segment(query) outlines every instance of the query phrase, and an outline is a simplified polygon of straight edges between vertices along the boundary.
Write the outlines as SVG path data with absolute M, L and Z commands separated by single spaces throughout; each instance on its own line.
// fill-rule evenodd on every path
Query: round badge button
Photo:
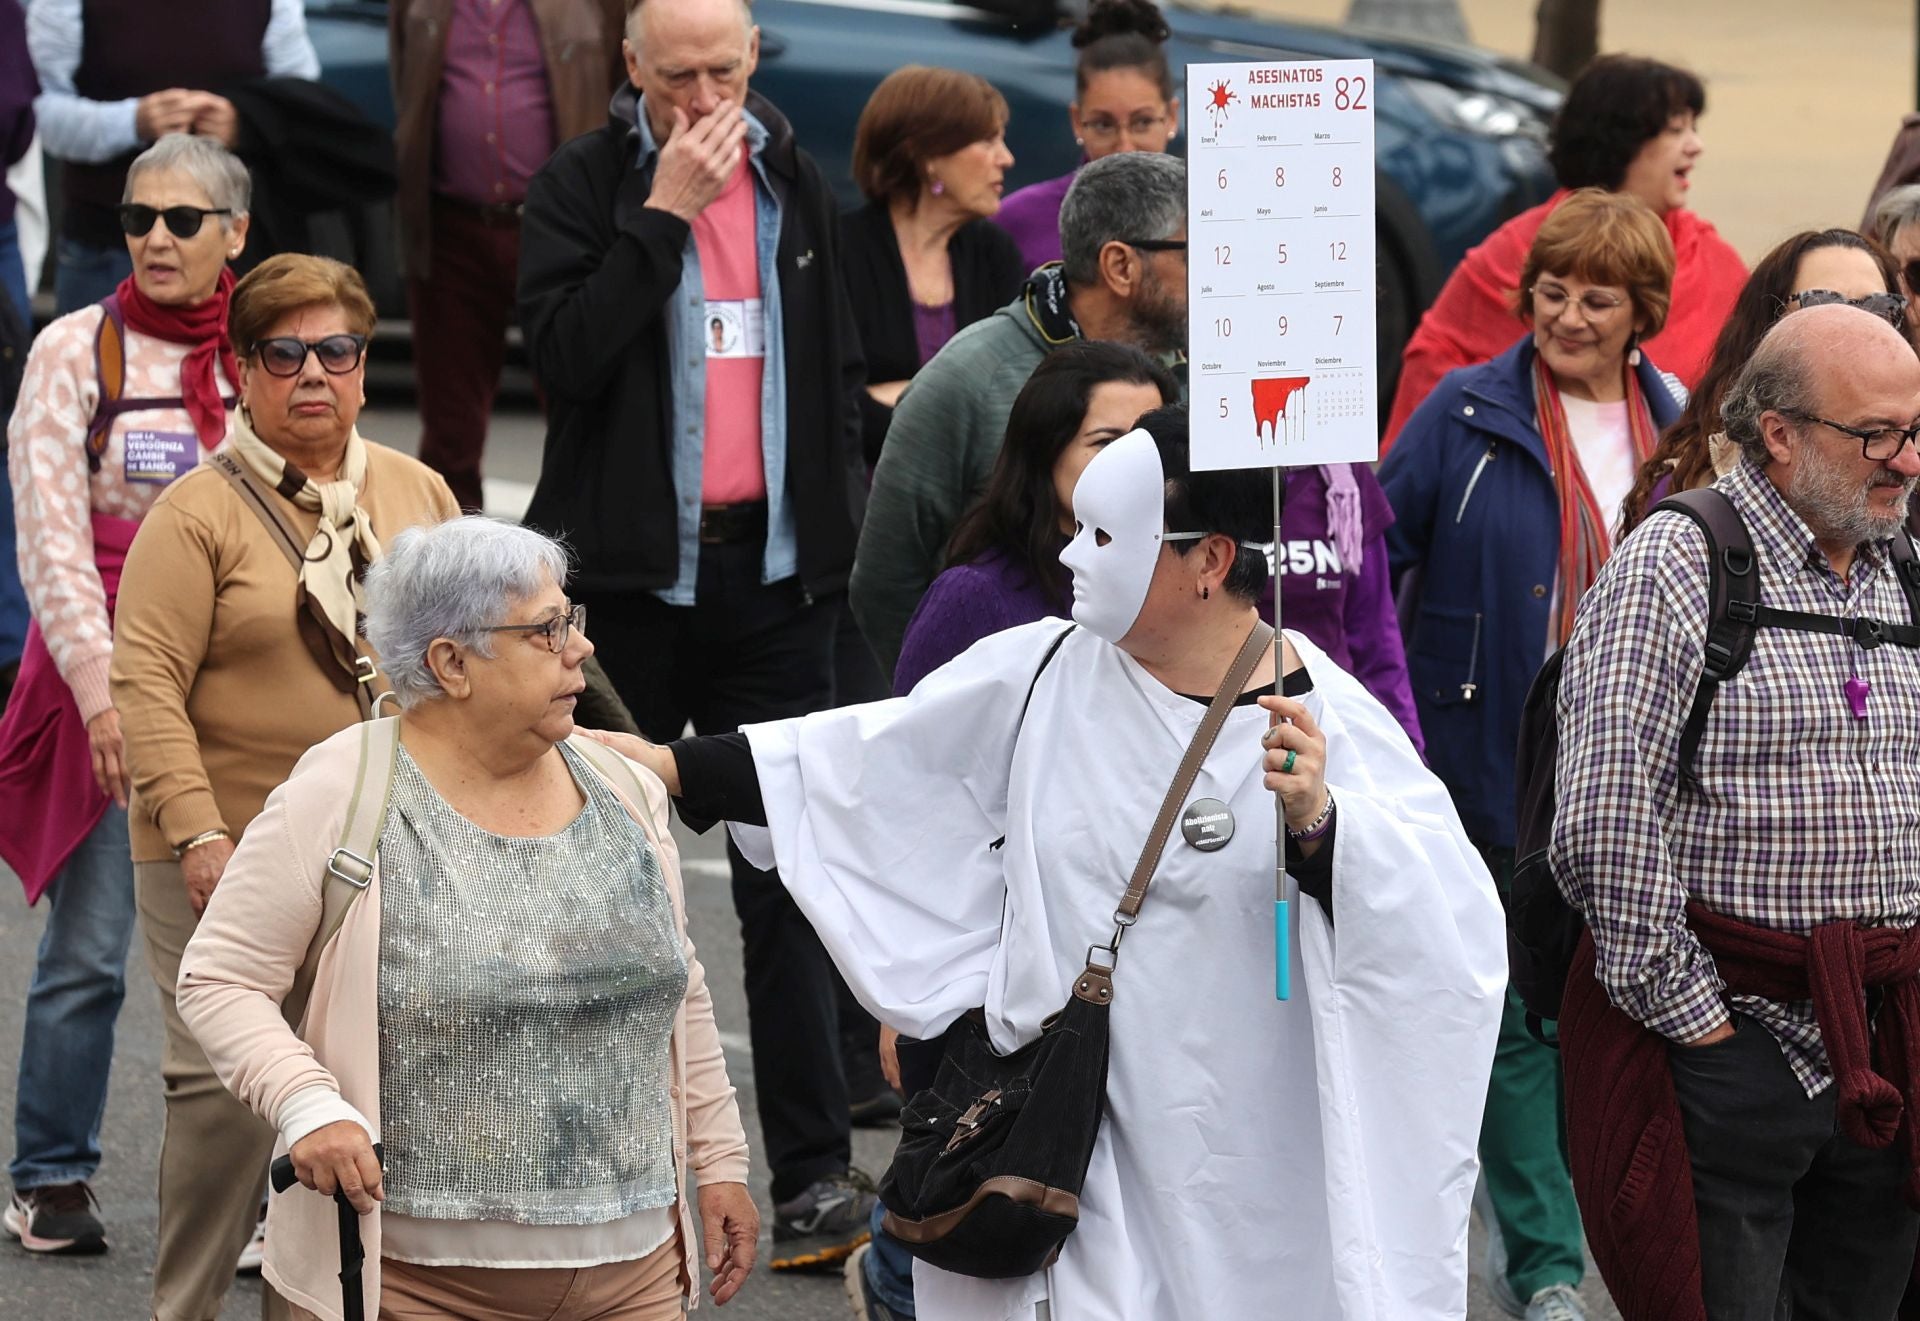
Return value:
M 1188 844 L 1201 851 L 1215 851 L 1225 846 L 1233 836 L 1235 825 L 1234 817 L 1227 803 L 1212 797 L 1193 800 L 1182 815 L 1181 830 Z

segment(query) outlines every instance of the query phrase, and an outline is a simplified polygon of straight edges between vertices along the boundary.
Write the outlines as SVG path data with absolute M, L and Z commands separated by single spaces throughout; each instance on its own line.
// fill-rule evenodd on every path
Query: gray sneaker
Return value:
M 774 1248 L 768 1265 L 771 1270 L 815 1270 L 837 1266 L 870 1238 L 869 1219 L 877 1197 L 871 1178 L 856 1169 L 845 1174 L 816 1181 L 795 1198 L 774 1206 L 773 1228 Z
M 1536 1292 L 1527 1304 L 1524 1314 L 1525 1321 L 1587 1321 L 1587 1312 L 1574 1286 L 1563 1283 L 1549 1286 Z
M 865 1261 L 873 1246 L 869 1243 L 859 1246 L 846 1260 L 843 1272 L 843 1286 L 852 1316 L 857 1321 L 908 1321 L 905 1317 L 887 1307 L 878 1297 L 865 1270 Z

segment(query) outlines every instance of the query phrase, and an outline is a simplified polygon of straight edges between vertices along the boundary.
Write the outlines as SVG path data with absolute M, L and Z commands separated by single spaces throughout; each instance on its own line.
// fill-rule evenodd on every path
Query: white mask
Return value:
M 1156 444 L 1148 431 L 1137 429 L 1109 443 L 1083 470 L 1072 494 L 1077 531 L 1060 557 L 1073 576 L 1073 620 L 1094 634 L 1117 645 L 1133 627 L 1145 603 L 1164 537 L 1164 473 Z

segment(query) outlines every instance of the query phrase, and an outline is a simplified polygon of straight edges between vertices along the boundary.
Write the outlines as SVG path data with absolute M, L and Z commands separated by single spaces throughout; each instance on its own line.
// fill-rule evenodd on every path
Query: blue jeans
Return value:
M 62 237 L 57 240 L 56 291 L 56 315 L 62 315 L 101 301 L 113 292 L 132 271 L 131 255 L 123 242 L 107 248 Z
M 27 602 L 18 576 L 13 503 L 4 463 L 0 463 L 0 667 L 16 661 L 22 654 L 29 617 Z M 0 222 L 0 289 L 12 301 L 23 324 L 31 329 L 31 315 L 24 269 L 19 251 L 17 226 L 12 220 Z
M 57 875 L 47 893 L 50 908 L 27 1001 L 16 1103 L 16 1152 L 8 1171 L 17 1190 L 92 1178 L 101 1160 L 99 1136 L 106 1103 L 116 1019 L 124 998 L 126 960 L 135 918 L 133 875 L 126 811 L 112 805 Z
M 870 1221 L 872 1236 L 870 1249 L 864 1260 L 865 1277 L 869 1286 L 887 1308 L 900 1316 L 910 1318 L 916 1317 L 912 1275 L 912 1257 L 897 1240 L 886 1234 L 882 1226 L 885 1207 L 876 1202 Z

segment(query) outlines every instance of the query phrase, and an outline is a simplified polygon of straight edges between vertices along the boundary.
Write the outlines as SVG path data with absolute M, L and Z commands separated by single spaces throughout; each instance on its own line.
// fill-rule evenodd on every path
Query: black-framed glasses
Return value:
M 148 235 L 157 219 L 163 218 L 167 229 L 175 238 L 184 239 L 191 238 L 199 232 L 207 216 L 227 216 L 233 214 L 231 208 L 204 208 L 187 205 L 179 205 L 162 208 L 136 203 L 126 203 L 118 207 L 118 217 L 122 229 L 128 236 L 139 237 Z
M 1123 238 L 1118 241 L 1125 245 L 1141 251 L 1155 252 L 1176 251 L 1185 252 L 1189 243 L 1185 240 L 1159 239 L 1133 239 Z
M 1861 441 L 1864 458 L 1871 461 L 1887 461 L 1897 456 L 1906 444 L 1913 443 L 1920 449 L 1920 425 L 1908 427 L 1859 428 L 1797 410 L 1780 410 L 1783 415 L 1807 422 L 1823 425 Z
M 1906 302 L 1898 295 L 1887 292 L 1870 293 L 1856 298 L 1849 298 L 1836 291 L 1824 289 L 1809 289 L 1796 292 L 1790 296 L 1803 309 L 1816 306 L 1842 304 L 1862 310 L 1886 320 L 1897 329 L 1904 329 L 1906 321 Z
M 341 333 L 309 342 L 292 336 L 270 338 L 257 341 L 251 350 L 268 374 L 284 378 L 296 376 L 302 371 L 309 351 L 317 357 L 323 370 L 332 375 L 346 374 L 359 365 L 369 339 L 365 335 Z
M 565 651 L 572 634 L 576 630 L 585 635 L 586 608 L 584 604 L 575 604 L 563 613 L 537 624 L 502 625 L 485 628 L 480 632 L 518 632 L 543 635 L 550 651 L 557 655 Z

